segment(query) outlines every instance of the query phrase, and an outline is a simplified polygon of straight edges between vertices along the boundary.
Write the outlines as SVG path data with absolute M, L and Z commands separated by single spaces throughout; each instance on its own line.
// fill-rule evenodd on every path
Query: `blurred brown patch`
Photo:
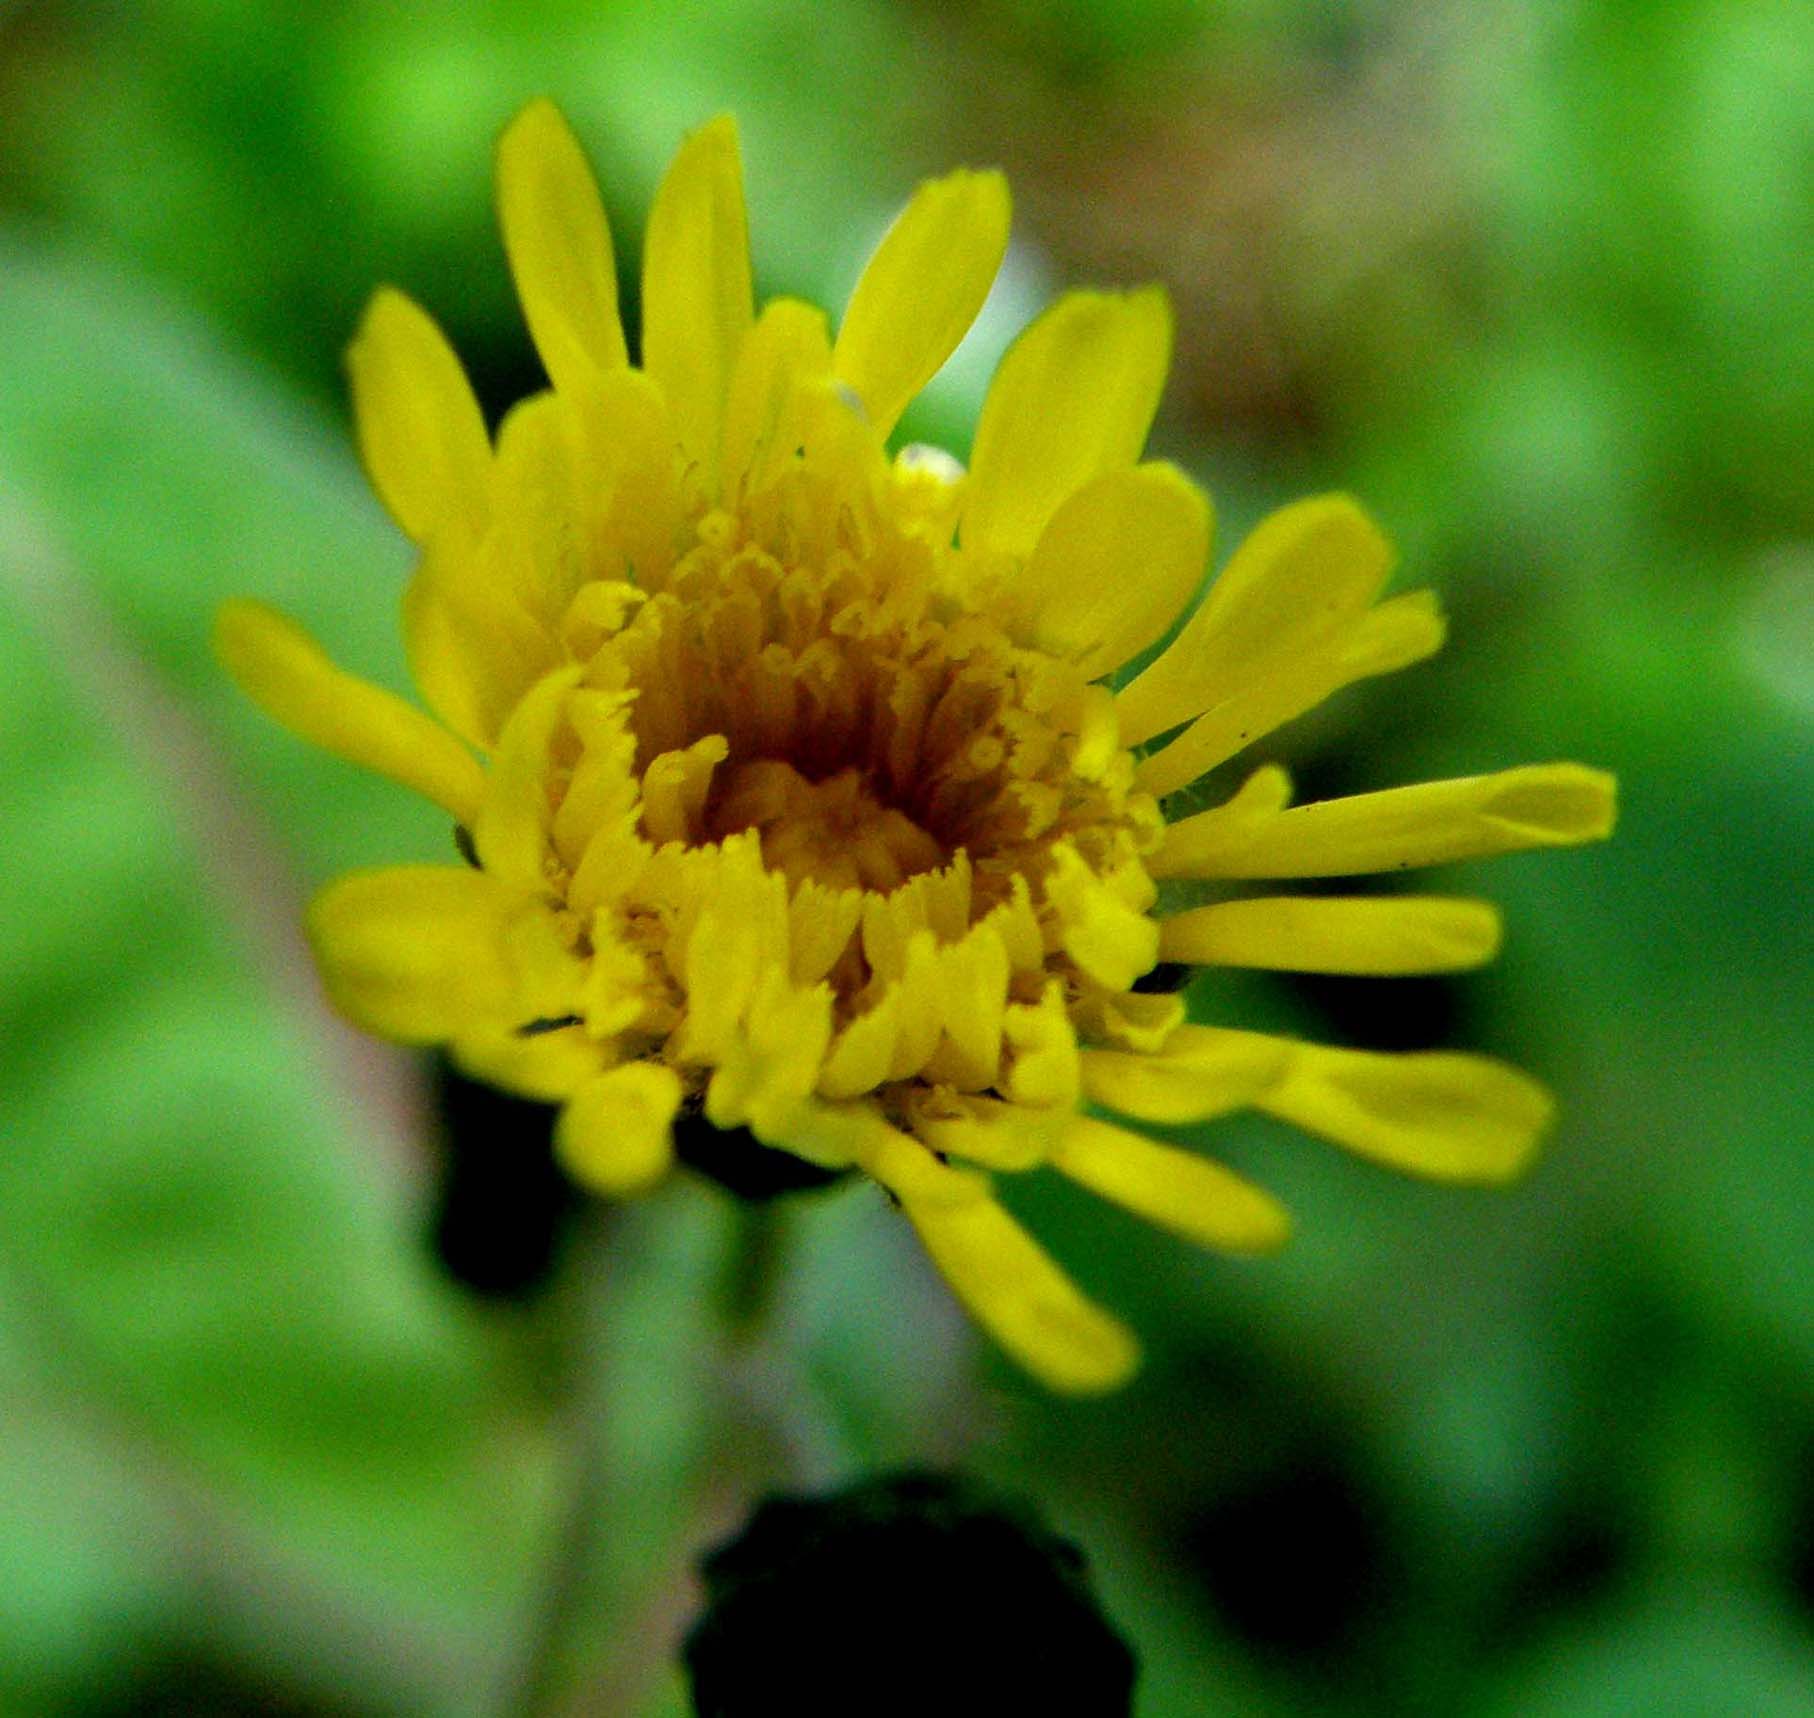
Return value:
M 1112 284 L 1158 279 L 1171 288 L 1179 320 L 1170 406 L 1193 428 L 1288 446 L 1317 440 L 1342 394 L 1412 361 L 1432 318 L 1452 328 L 1454 304 L 1467 296 L 1472 209 L 1455 168 L 1441 76 L 1454 51 L 1442 14 L 1394 17 L 1389 30 L 1307 52 L 1308 44 L 1258 46 L 1249 32 L 1238 46 L 1208 38 L 1115 76 L 1075 73 L 1005 26 L 1003 13 L 934 6 L 926 14 L 948 49 L 952 136 L 938 140 L 940 157 L 999 161 L 1011 175 L 1022 232 L 1032 231 L 1066 280 Z

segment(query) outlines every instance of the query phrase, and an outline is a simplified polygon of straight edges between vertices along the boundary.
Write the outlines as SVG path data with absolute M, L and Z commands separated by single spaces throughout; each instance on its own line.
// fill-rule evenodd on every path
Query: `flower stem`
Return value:
M 759 1340 L 774 1308 L 786 1251 L 788 1220 L 781 1200 L 738 1200 L 732 1202 L 732 1227 L 717 1293 L 718 1311 L 727 1346 L 745 1349 Z
M 605 1207 L 587 1209 L 574 1237 L 568 1313 L 567 1491 L 518 1665 L 502 1710 L 513 1718 L 542 1718 L 560 1709 L 564 1664 L 583 1605 L 604 1514 L 609 1477 L 605 1446 L 603 1345 L 598 1340 L 600 1309 L 610 1281 L 606 1257 L 611 1227 Z
M 567 1490 L 517 1669 L 501 1709 L 512 1718 L 545 1718 L 564 1709 L 570 1678 L 575 1672 L 575 1636 L 581 1633 L 611 1487 L 605 1421 L 607 1389 L 604 1374 L 603 1309 L 612 1274 L 609 1211 L 599 1207 L 589 1210 L 574 1243 L 568 1291 L 568 1376 Z M 724 1354 L 751 1354 L 760 1345 L 775 1304 L 785 1250 L 787 1219 L 774 1202 L 735 1201 L 713 1295 Z

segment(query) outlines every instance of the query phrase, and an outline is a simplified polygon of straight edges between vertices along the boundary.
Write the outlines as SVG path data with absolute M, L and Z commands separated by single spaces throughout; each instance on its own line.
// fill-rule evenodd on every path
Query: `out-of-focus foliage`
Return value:
M 1808 1199 L 1814 637 L 1814 21 L 1787 0 L 1319 4 L 1317 0 L 889 0 L 384 7 L 177 0 L 120 8 L 18 0 L 0 16 L 0 799 L 11 906 L 0 919 L 0 1712 L 491 1712 L 512 1686 L 569 1471 L 558 1381 L 577 1354 L 613 1469 L 574 1675 L 602 1647 L 611 1711 L 679 1711 L 668 1651 L 688 1616 L 683 1563 L 780 1472 L 825 1480 L 877 1462 L 960 1458 L 1043 1503 L 1093 1554 L 1113 1614 L 1144 1655 L 1143 1713 L 1802 1713 L 1814 1709 L 1814 1201 Z M 962 159 L 1007 165 L 1021 212 L 1005 288 L 910 432 L 961 446 L 992 353 L 1052 283 L 1161 277 L 1179 306 L 1179 361 L 1161 443 L 1215 487 L 1227 540 L 1272 500 L 1318 485 L 1355 489 L 1454 611 L 1453 644 L 1434 664 L 1352 694 L 1282 737 L 1307 793 L 1572 754 L 1620 771 L 1625 823 L 1603 851 L 1512 859 L 1463 879 L 1506 903 L 1511 940 L 1497 968 L 1464 981 L 1202 983 L 1198 1014 L 1383 1045 L 1469 1042 L 1532 1066 L 1562 1092 L 1565 1123 L 1527 1186 L 1479 1197 L 1401 1183 L 1260 1123 L 1206 1129 L 1200 1141 L 1289 1195 L 1301 1237 L 1279 1261 L 1202 1259 L 1043 1182 L 1016 1196 L 1054 1248 L 1150 1337 L 1149 1370 L 1125 1396 L 1087 1406 L 1045 1400 L 977 1354 L 880 1198 L 852 1187 L 802 1204 L 777 1344 L 731 1365 L 711 1358 L 712 1277 L 729 1213 L 697 1186 L 615 1221 L 603 1278 L 497 1306 L 449 1279 L 426 1240 L 437 1144 L 424 1069 L 355 1041 L 321 1015 L 293 927 L 305 887 L 348 865 L 448 853 L 439 818 L 276 733 L 233 697 L 206 658 L 211 607 L 231 591 L 285 603 L 351 665 L 402 684 L 393 623 L 405 552 L 362 491 L 339 406 L 338 354 L 372 283 L 398 282 L 442 315 L 494 411 L 538 382 L 489 223 L 489 145 L 508 114 L 538 91 L 563 102 L 601 168 L 632 304 L 640 211 L 680 130 L 725 106 L 743 120 L 761 285 L 835 303 L 914 178 Z

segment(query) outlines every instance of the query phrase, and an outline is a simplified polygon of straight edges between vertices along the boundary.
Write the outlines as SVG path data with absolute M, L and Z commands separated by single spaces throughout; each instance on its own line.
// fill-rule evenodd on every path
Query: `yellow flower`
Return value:
M 1437 897 L 1290 897 L 1242 885 L 1366 873 L 1603 837 L 1613 820 L 1609 777 L 1565 763 L 1290 808 L 1285 774 L 1264 766 L 1226 802 L 1167 823 L 1160 801 L 1348 683 L 1410 664 L 1439 646 L 1443 623 L 1428 592 L 1382 598 L 1392 552 L 1351 499 L 1321 496 L 1275 513 L 1243 543 L 1169 647 L 1117 691 L 1109 677 L 1166 635 L 1204 576 L 1210 507 L 1178 469 L 1139 459 L 1169 360 L 1170 314 L 1160 291 L 1069 293 L 1020 335 L 987 392 L 968 472 L 937 449 L 886 450 L 902 410 L 952 352 L 982 304 L 1006 249 L 1010 200 L 998 173 L 960 172 L 922 186 L 878 247 L 838 327 L 792 298 L 754 307 L 736 131 L 720 118 L 685 141 L 659 189 L 645 237 L 641 367 L 629 364 L 605 215 L 576 139 L 545 101 L 512 123 L 499 146 L 500 222 L 527 321 L 553 386 L 516 406 L 491 439 L 459 363 L 429 316 L 394 290 L 377 294 L 349 353 L 360 446 L 377 493 L 422 554 L 402 607 L 412 673 L 435 718 L 335 668 L 289 620 L 247 601 L 222 612 L 217 647 L 246 692 L 305 738 L 422 792 L 456 818 L 470 863 L 352 874 L 315 900 L 309 926 L 329 996 L 354 1021 L 404 1043 L 441 1043 L 480 1077 L 563 1106 L 556 1139 L 573 1176 L 610 1196 L 646 1189 L 668 1170 L 680 1112 L 825 1167 L 859 1167 L 893 1194 L 957 1294 L 1004 1348 L 1053 1388 L 1088 1392 L 1120 1384 L 1138 1363 L 1133 1336 L 1085 1297 L 991 1195 L 990 1174 L 1047 1166 L 1189 1240 L 1242 1251 L 1277 1247 L 1288 1223 L 1276 1201 L 1213 1163 L 1090 1112 L 1170 1126 L 1255 1107 L 1414 1174 L 1490 1182 L 1522 1168 L 1552 1109 L 1542 1089 L 1508 1066 L 1460 1053 L 1377 1055 L 1186 1022 L 1181 998 L 1140 988 L 1158 962 L 1356 974 L 1457 971 L 1494 955 L 1500 921 L 1488 904 Z

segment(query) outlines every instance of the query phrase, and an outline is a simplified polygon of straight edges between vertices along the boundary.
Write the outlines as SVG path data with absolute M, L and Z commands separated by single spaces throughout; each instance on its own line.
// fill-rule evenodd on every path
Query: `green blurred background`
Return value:
M 1090 1550 L 1112 1611 L 1142 1653 L 1144 1715 L 1814 1713 L 1814 1179 L 1807 1092 L 1814 694 L 1814 17 L 1799 0 L 872 0 L 390 5 L 0 0 L 0 1021 L 0 1713 L 459 1714 L 505 1711 L 532 1633 L 581 1423 L 600 1428 L 606 1489 L 570 1671 L 577 1711 L 677 1715 L 688 1562 L 764 1488 L 915 1458 L 961 1462 L 1035 1499 Z M 1286 1195 L 1301 1233 L 1276 1262 L 1201 1257 L 1036 1177 L 1010 1190 L 1030 1222 L 1149 1342 L 1146 1373 L 1106 1403 L 1049 1401 L 977 1347 L 884 1201 L 864 1188 L 803 1202 L 775 1341 L 731 1364 L 713 1349 L 712 1286 L 731 1221 L 725 1196 L 697 1181 L 615 1216 L 589 1273 L 572 1268 L 588 1218 L 552 1190 L 539 1114 L 471 1092 L 325 1018 L 294 928 L 307 888 L 351 864 L 452 855 L 440 816 L 277 733 L 224 685 L 205 648 L 213 605 L 249 592 L 297 612 L 343 661 L 402 685 L 394 618 L 406 549 L 366 495 L 349 446 L 339 354 L 372 285 L 400 283 L 443 318 L 493 412 L 539 383 L 489 218 L 491 141 L 536 92 L 563 103 L 599 166 L 629 281 L 651 185 L 684 128 L 727 106 L 743 121 L 760 287 L 838 304 L 885 219 L 919 178 L 961 162 L 1005 165 L 1017 193 L 1017 249 L 982 326 L 907 428 L 961 450 L 989 365 L 1014 327 L 1063 283 L 1164 280 L 1178 305 L 1179 357 L 1156 442 L 1214 489 L 1227 542 L 1276 500 L 1338 484 L 1362 495 L 1454 613 L 1453 644 L 1432 664 L 1352 692 L 1279 738 L 1308 795 L 1571 755 L 1620 772 L 1625 819 L 1608 848 L 1459 869 L 1441 882 L 1502 900 L 1512 934 L 1495 969 L 1455 981 L 1202 981 L 1197 1014 L 1382 1047 L 1460 1042 L 1518 1059 L 1560 1090 L 1565 1120 L 1528 1184 L 1488 1195 L 1415 1186 L 1261 1122 L 1218 1124 L 1202 1141 Z

